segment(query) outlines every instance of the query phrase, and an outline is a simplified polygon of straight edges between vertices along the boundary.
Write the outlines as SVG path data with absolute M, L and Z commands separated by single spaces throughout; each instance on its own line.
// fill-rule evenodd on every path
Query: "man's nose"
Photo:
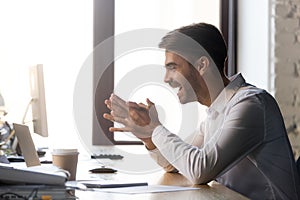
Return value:
M 164 77 L 164 81 L 165 83 L 169 83 L 171 80 L 170 74 L 167 72 L 166 72 Z

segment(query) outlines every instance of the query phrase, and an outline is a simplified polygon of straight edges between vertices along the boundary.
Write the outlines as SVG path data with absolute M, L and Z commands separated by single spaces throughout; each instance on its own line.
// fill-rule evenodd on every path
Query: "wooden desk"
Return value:
M 166 199 L 179 200 L 195 200 L 204 199 L 215 200 L 213 199 L 223 200 L 227 199 L 234 200 L 243 200 L 248 199 L 240 194 L 239 194 L 216 182 L 212 182 L 207 185 L 194 185 L 189 182 L 185 177 L 180 174 L 176 173 L 166 173 L 162 170 L 156 172 L 144 174 L 129 174 L 118 172 L 114 174 L 82 174 L 88 170 L 86 170 L 87 164 L 84 168 L 82 165 L 78 167 L 79 176 L 79 180 L 81 178 L 90 176 L 90 178 L 97 179 L 97 177 L 104 179 L 113 180 L 122 180 L 126 179 L 130 181 L 145 182 L 145 181 L 149 183 L 149 185 L 172 185 L 181 186 L 196 187 L 201 189 L 195 190 L 175 192 L 154 193 L 140 194 L 135 194 L 131 195 L 127 194 L 110 193 L 95 191 L 76 191 L 75 195 L 81 200 L 83 199 L 90 200 L 94 199 L 109 200 L 134 200 L 138 199 L 147 200 L 162 200 Z

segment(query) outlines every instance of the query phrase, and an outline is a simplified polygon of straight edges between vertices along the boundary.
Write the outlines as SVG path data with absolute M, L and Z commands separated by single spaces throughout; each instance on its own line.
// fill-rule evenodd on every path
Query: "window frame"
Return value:
M 237 73 L 237 28 L 238 20 L 237 16 L 238 10 L 238 1 L 236 0 L 220 0 L 220 6 L 221 4 L 220 13 L 220 28 L 223 35 L 228 49 L 228 57 L 225 66 L 225 72 L 227 76 L 231 76 Z

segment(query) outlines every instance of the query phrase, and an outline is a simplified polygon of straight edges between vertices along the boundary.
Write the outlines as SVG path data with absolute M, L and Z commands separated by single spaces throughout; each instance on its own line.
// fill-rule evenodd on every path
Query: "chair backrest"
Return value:
M 300 155 L 296 162 L 296 164 L 298 172 L 299 177 L 300 179 Z

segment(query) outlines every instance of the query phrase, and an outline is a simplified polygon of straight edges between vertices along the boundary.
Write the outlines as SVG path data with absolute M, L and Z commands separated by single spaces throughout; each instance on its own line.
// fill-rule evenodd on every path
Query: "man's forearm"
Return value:
M 145 146 L 148 150 L 152 150 L 156 149 L 156 147 L 152 141 L 152 139 L 150 138 L 145 138 L 147 139 L 143 139 L 143 142 Z

